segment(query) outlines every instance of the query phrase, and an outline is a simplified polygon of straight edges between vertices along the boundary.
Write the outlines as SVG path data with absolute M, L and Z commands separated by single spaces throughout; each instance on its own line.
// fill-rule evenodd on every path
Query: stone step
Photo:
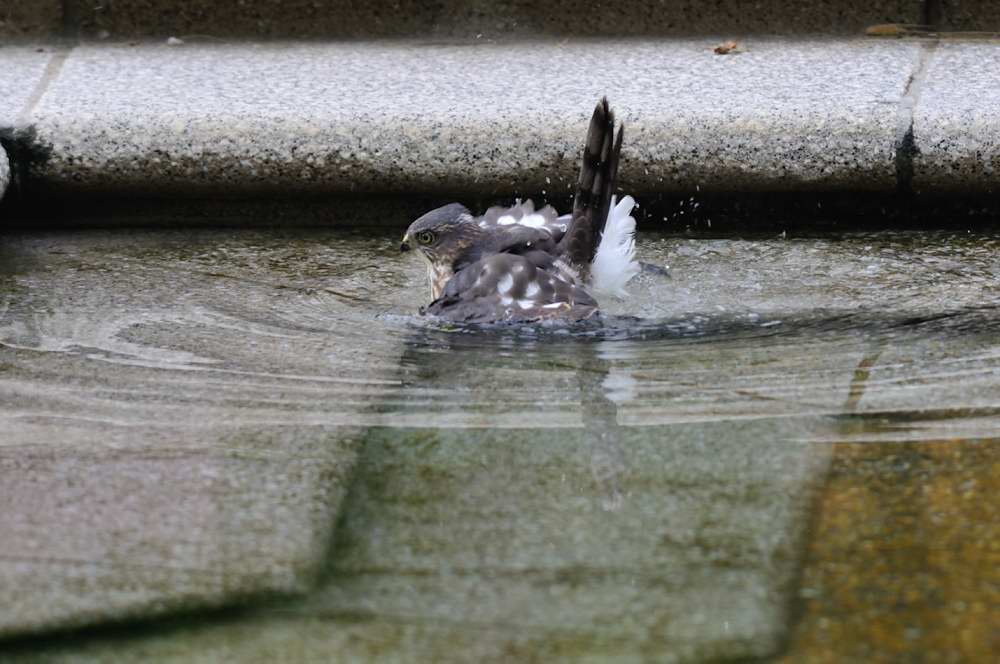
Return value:
M 170 0 L 155 2 L 84 2 L 80 0 L 34 0 L 30 2 L 12 2 L 10 8 L 0 11 L 0 36 L 34 36 L 67 33 L 73 36 L 125 38 L 195 35 L 218 38 L 428 37 L 452 36 L 498 38 L 514 35 L 679 35 L 733 33 L 797 33 L 854 34 L 873 24 L 896 23 L 914 24 L 929 23 L 942 30 L 1000 30 L 1000 6 L 992 0 L 828 0 L 804 3 L 799 0 L 720 0 L 710 3 L 693 0 L 595 2 L 574 0 L 540 3 L 533 0 L 376 0 L 370 3 L 345 0 Z
M 605 94 L 627 126 L 620 181 L 626 190 L 641 194 L 797 192 L 995 191 L 1000 160 L 1000 50 L 990 43 L 771 37 L 742 40 L 734 54 L 716 55 L 714 39 L 523 41 L 511 44 L 393 41 L 257 44 L 85 45 L 67 49 L 1 48 L 0 88 L 7 102 L 0 107 L 0 127 L 25 199 L 57 195 L 282 196 L 349 194 L 567 195 L 576 179 L 579 151 L 592 105 Z

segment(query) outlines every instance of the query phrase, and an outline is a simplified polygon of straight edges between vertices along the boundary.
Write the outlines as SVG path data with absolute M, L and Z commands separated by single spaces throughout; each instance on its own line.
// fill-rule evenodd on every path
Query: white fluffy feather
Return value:
M 590 270 L 592 290 L 596 293 L 611 295 L 617 297 L 626 297 L 625 285 L 640 272 L 640 265 L 635 259 L 635 246 L 634 237 L 636 222 L 630 214 L 636 202 L 631 196 L 624 196 L 619 203 L 616 197 L 612 197 L 611 206 L 602 237 Z

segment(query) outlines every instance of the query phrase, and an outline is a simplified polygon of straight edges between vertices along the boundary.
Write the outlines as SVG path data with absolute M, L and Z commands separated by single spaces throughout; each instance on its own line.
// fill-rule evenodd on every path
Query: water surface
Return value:
M 0 568 L 9 595 L 0 619 L 10 658 L 51 661 L 244 661 L 358 659 L 599 659 L 693 661 L 755 657 L 816 660 L 983 660 L 998 647 L 1000 400 L 1000 235 L 993 233 L 861 233 L 807 237 L 698 238 L 643 234 L 638 253 L 670 274 L 643 273 L 626 301 L 606 302 L 604 326 L 579 330 L 515 328 L 484 332 L 433 325 L 414 314 L 428 295 L 421 264 L 395 251 L 397 236 L 382 232 L 185 230 L 57 232 L 0 236 L 0 415 L 4 510 Z M 24 640 L 23 634 L 82 626 L 62 639 Z M 94 625 L 139 619 L 143 627 L 93 631 Z M 248 609 L 236 615 L 202 611 L 234 604 Z M 179 610 L 189 617 L 152 619 Z

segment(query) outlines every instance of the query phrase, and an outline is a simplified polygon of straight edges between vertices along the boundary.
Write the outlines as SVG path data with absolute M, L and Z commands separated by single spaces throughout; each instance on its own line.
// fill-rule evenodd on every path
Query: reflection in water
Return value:
M 640 240 L 643 256 L 672 266 L 670 285 L 641 277 L 633 304 L 644 319 L 621 317 L 574 335 L 558 329 L 475 332 L 435 329 L 408 315 L 424 282 L 419 266 L 399 266 L 389 238 L 159 232 L 5 238 L 0 273 L 0 382 L 4 510 L 0 574 L 38 629 L 174 607 L 192 608 L 239 600 L 254 592 L 300 590 L 304 597 L 224 619 L 209 615 L 161 632 L 155 622 L 140 636 L 112 631 L 19 651 L 24 661 L 103 661 L 264 661 L 285 655 L 301 660 L 394 658 L 506 660 L 604 658 L 687 661 L 773 655 L 791 640 L 793 662 L 831 653 L 866 658 L 843 644 L 880 639 L 903 597 L 922 633 L 901 633 L 913 654 L 957 624 L 967 633 L 961 653 L 982 654 L 990 625 L 985 590 L 958 581 L 966 570 L 996 580 L 984 542 L 995 541 L 998 515 L 991 511 L 1000 403 L 995 238 L 876 235 L 808 241 Z M 944 623 L 916 614 L 947 589 L 955 596 Z
M 862 358 L 855 370 L 848 395 L 843 409 L 845 413 L 851 413 L 856 410 L 864 393 L 868 379 L 876 362 L 881 354 L 881 349 L 879 351 L 869 354 Z
M 408 423 L 411 398 L 434 414 L 425 427 L 375 427 L 368 434 L 337 536 L 326 583 L 299 611 L 303 615 L 356 616 L 408 626 L 402 651 L 437 651 L 459 633 L 473 630 L 480 635 L 470 656 L 495 657 L 504 651 L 649 656 L 667 644 L 679 659 L 762 655 L 775 650 L 786 634 L 791 585 L 796 573 L 811 489 L 825 466 L 826 452 L 797 442 L 807 435 L 828 435 L 836 423 L 815 416 L 666 422 L 652 413 L 625 427 L 619 421 L 620 408 L 646 407 L 631 372 L 647 355 L 647 342 L 597 341 L 555 336 L 541 340 L 420 330 L 407 341 L 401 362 L 405 384 L 380 412 L 388 426 L 398 411 Z M 655 370 L 669 372 L 686 347 L 667 344 Z M 465 412 L 478 403 L 475 419 L 452 419 L 447 411 L 457 399 Z M 514 401 L 520 421 L 508 415 Z
M 617 400 L 629 400 L 628 386 L 632 379 L 627 369 L 611 374 L 611 362 L 599 346 L 591 347 L 588 343 L 588 352 L 582 353 L 581 366 L 577 373 L 580 388 L 581 410 L 581 421 L 584 431 L 584 441 L 591 450 L 591 471 L 595 481 L 604 495 L 601 505 L 607 511 L 616 511 L 621 508 L 623 499 L 620 479 L 626 473 L 625 456 L 621 446 L 619 427 L 617 419 Z

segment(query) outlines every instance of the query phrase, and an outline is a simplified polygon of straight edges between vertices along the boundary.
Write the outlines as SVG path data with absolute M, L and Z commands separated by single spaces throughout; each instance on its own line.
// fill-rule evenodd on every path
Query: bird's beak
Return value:
M 402 240 L 400 247 L 400 252 L 405 252 L 410 250 L 411 248 L 409 241 L 409 236 L 405 235 Z

